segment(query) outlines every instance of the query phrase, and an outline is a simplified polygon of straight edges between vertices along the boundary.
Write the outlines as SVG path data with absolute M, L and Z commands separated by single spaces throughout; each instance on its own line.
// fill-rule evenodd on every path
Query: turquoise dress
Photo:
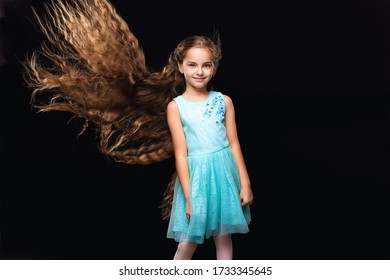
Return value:
M 229 146 L 224 123 L 225 117 L 225 104 L 223 96 L 220 92 L 211 91 L 207 99 L 195 102 L 187 100 L 180 95 L 174 99 L 178 106 L 187 144 L 189 173 L 190 177 L 190 195 L 191 215 L 190 219 L 186 219 L 186 205 L 184 195 L 178 178 L 176 178 L 172 208 L 167 233 L 167 238 L 171 238 L 179 242 L 194 242 L 200 244 L 206 239 L 216 235 L 223 235 L 237 233 L 245 233 L 249 232 L 248 224 L 252 221 L 249 206 L 241 206 L 239 197 L 240 183 L 238 171 L 233 154 Z

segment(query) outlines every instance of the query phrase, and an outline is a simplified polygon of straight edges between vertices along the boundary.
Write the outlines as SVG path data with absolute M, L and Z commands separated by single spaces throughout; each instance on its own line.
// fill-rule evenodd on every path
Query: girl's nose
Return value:
M 202 67 L 198 67 L 196 73 L 196 74 L 200 75 L 204 74 L 203 73 Z

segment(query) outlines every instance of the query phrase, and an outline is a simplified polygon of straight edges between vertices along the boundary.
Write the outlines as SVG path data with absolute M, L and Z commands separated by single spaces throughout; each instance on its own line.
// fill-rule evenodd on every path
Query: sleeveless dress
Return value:
M 186 204 L 180 181 L 176 178 L 170 218 L 167 233 L 167 238 L 171 238 L 178 242 L 194 242 L 200 244 L 204 243 L 204 240 L 216 235 L 223 235 L 237 233 L 245 233 L 249 232 L 248 226 L 251 220 L 250 206 L 241 206 L 239 197 L 240 183 L 238 171 L 233 154 L 229 146 L 224 123 L 225 117 L 225 104 L 223 96 L 220 92 L 210 91 L 207 99 L 200 101 L 188 101 L 180 95 L 174 99 L 178 106 L 186 139 L 189 171 L 190 177 L 190 197 L 191 215 L 190 219 L 186 219 Z

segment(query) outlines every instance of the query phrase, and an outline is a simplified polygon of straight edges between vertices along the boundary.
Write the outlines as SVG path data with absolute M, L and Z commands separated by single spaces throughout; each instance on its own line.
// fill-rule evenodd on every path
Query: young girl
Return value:
M 117 161 L 132 164 L 148 164 L 175 156 L 176 172 L 166 190 L 162 204 L 163 219 L 169 219 L 167 236 L 179 242 L 174 259 L 191 259 L 197 245 L 203 243 L 205 238 L 214 237 L 218 259 L 233 259 L 231 234 L 249 232 L 248 225 L 251 219 L 249 206 L 254 201 L 249 178 L 237 135 L 233 102 L 228 96 L 212 90 L 211 78 L 215 75 L 221 57 L 220 40 L 202 36 L 189 37 L 180 42 L 171 54 L 167 65 L 159 72 L 150 72 L 146 67 L 145 58 L 136 38 L 108 0 L 66 2 L 58 1 L 46 6 L 46 17 L 34 13 L 38 23 L 48 40 L 39 51 L 34 51 L 24 64 L 27 84 L 33 89 L 31 103 L 39 111 L 68 111 L 86 121 L 81 134 L 92 122 L 99 137 L 98 146 L 101 152 Z M 45 94 L 41 99 L 40 92 Z
M 221 55 L 220 46 L 207 37 L 199 36 L 194 36 L 185 39 L 179 44 L 171 56 L 185 81 L 185 87 L 182 94 L 176 97 L 167 106 L 167 118 L 172 137 L 175 157 L 177 176 L 174 188 L 174 195 L 167 237 L 172 238 L 180 242 L 174 258 L 179 259 L 191 259 L 197 245 L 204 242 L 204 238 L 214 237 L 217 253 L 217 259 L 232 259 L 233 255 L 232 244 L 230 233 L 248 233 L 248 224 L 251 220 L 248 206 L 253 202 L 253 196 L 248 175 L 237 135 L 233 104 L 231 99 L 226 95 L 211 90 L 211 79 L 215 75 Z

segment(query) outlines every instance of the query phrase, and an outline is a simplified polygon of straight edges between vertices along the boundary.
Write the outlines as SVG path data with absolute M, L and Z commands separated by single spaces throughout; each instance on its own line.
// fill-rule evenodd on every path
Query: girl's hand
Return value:
M 248 188 L 243 187 L 240 192 L 240 197 L 241 205 L 243 206 L 248 205 L 252 205 L 254 198 L 252 191 L 250 187 L 246 187 Z
M 191 213 L 190 207 L 190 204 L 188 200 L 186 203 L 186 217 L 189 221 Z

